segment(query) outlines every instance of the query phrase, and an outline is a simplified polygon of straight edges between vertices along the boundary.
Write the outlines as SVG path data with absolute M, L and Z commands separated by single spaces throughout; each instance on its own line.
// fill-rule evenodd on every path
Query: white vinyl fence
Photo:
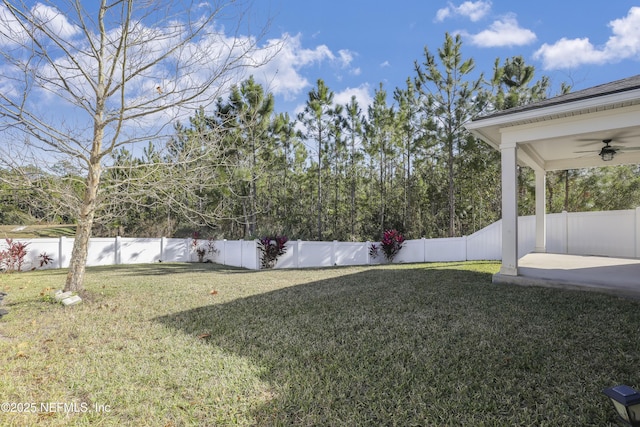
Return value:
M 635 258 L 640 258 L 640 208 L 632 210 L 547 214 L 547 252 L 557 253 Z M 90 242 L 87 266 L 103 265 L 166 262 L 198 262 L 192 239 L 158 238 L 117 238 L 93 238 Z M 501 260 L 501 222 L 499 221 L 471 235 L 457 238 L 420 239 L 407 241 L 393 262 L 399 263 L 461 261 L 470 260 Z M 383 262 L 383 254 L 373 259 L 369 254 L 370 242 L 317 242 L 296 240 L 288 242 L 286 252 L 278 261 L 275 268 L 299 268 L 375 264 Z M 28 251 L 23 270 L 34 268 L 63 268 L 68 266 L 74 239 L 62 237 L 51 239 L 36 239 L 20 240 L 28 244 Z M 237 241 L 215 240 L 215 253 L 205 255 L 205 259 L 220 264 L 251 269 L 260 269 L 260 255 L 256 241 Z M 535 216 L 519 217 L 519 257 L 531 252 L 535 246 Z M 50 264 L 40 267 L 40 256 L 43 252 L 54 259 Z M 199 239 L 199 247 L 206 249 L 208 241 Z

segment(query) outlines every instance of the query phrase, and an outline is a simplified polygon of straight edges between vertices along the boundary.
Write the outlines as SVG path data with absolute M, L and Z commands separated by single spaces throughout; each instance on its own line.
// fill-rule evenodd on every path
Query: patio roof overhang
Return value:
M 470 132 L 501 152 L 502 172 L 502 266 L 500 275 L 518 276 L 517 192 L 517 164 L 529 166 L 536 172 L 536 252 L 546 252 L 545 193 L 545 172 L 550 171 L 640 163 L 640 75 L 632 77 L 484 116 L 476 119 L 465 125 Z M 611 161 L 603 161 L 599 154 L 604 145 L 603 140 L 611 140 L 611 146 L 619 148 Z
M 598 96 L 578 97 L 571 98 L 566 95 L 550 99 L 517 109 L 507 110 L 477 119 L 467 124 L 467 129 L 473 134 L 498 150 L 503 144 L 518 143 L 518 160 L 521 164 L 546 171 L 607 166 L 621 164 L 640 164 L 640 76 L 638 76 L 638 87 L 620 92 L 605 93 Z M 598 155 L 605 139 L 611 139 L 611 145 L 623 147 L 610 162 L 604 162 Z

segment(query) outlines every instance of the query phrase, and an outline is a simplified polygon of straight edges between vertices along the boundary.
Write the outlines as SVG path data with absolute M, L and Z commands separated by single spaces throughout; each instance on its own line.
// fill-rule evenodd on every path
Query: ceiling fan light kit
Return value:
M 616 153 L 617 150 L 613 148 L 609 145 L 611 141 L 610 139 L 606 139 L 602 141 L 605 145 L 601 150 L 599 154 L 603 161 L 611 161 Z

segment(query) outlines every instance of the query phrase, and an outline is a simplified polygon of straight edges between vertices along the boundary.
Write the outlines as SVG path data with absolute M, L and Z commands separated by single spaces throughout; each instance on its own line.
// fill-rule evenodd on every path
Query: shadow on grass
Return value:
M 154 263 L 152 264 L 128 264 L 118 265 L 96 266 L 88 267 L 87 271 L 98 273 L 102 272 L 117 275 L 138 277 L 158 276 L 180 274 L 189 274 L 205 272 L 230 273 L 248 272 L 252 271 L 241 268 L 212 263 Z
M 622 312 L 601 310 L 615 300 L 599 295 L 585 295 L 546 289 L 515 289 L 491 284 L 491 274 L 458 269 L 423 268 L 373 269 L 176 313 L 155 320 L 190 335 L 209 334 L 207 340 L 211 345 L 250 359 L 265 370 L 262 379 L 273 386 L 273 399 L 253 409 L 257 425 L 553 425 L 607 425 L 613 420 L 606 402 L 600 399 L 600 389 L 621 375 L 638 375 L 627 364 L 631 358 L 636 366 L 640 362 L 637 344 L 624 339 L 593 344 L 591 340 L 609 336 L 614 329 L 627 334 L 640 326 L 637 320 L 626 329 L 620 327 L 620 315 L 629 320 L 638 306 L 624 301 Z M 610 354 L 624 354 L 623 363 L 611 363 Z M 581 325 L 577 327 L 573 316 L 582 315 Z

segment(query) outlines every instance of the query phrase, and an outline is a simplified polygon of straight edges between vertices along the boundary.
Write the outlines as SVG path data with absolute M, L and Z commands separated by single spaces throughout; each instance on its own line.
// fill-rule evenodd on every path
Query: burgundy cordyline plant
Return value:
M 378 254 L 378 249 L 381 249 L 384 255 L 387 262 L 392 262 L 395 257 L 402 248 L 405 240 L 404 236 L 398 230 L 393 229 L 384 231 L 381 242 L 380 247 L 376 245 L 371 245 L 370 250 L 370 255 L 375 258 Z
M 288 240 L 287 236 L 266 236 L 258 239 L 258 246 L 262 254 L 261 259 L 261 268 L 268 269 L 274 267 L 279 257 L 285 253 L 286 253 L 286 244 Z
M 6 272 L 13 272 L 15 271 L 20 272 L 24 263 L 28 251 L 27 247 L 30 243 L 15 242 L 10 238 L 5 238 L 6 249 L 0 250 L 0 270 Z

